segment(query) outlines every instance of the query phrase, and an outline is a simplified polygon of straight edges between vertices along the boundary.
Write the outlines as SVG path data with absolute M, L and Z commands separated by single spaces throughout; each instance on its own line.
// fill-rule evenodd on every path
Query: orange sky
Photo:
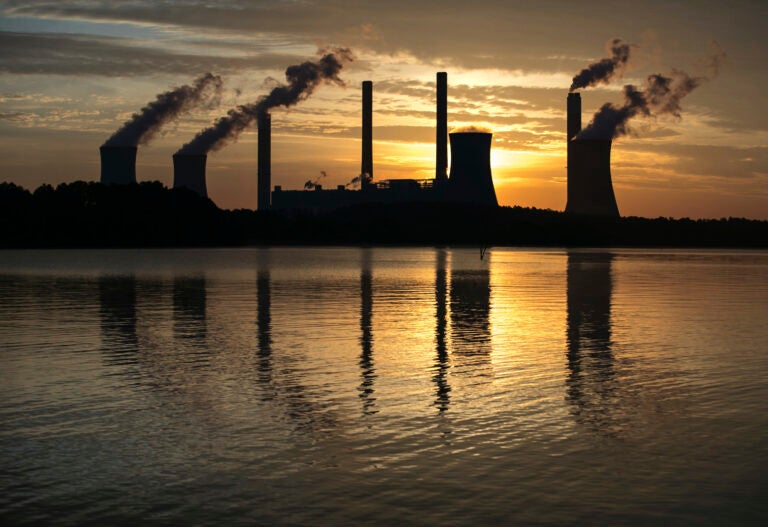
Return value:
M 606 42 L 616 36 L 636 45 L 622 79 L 582 92 L 584 124 L 604 102 L 619 102 L 624 83 L 642 84 L 647 74 L 681 68 L 694 75 L 706 75 L 715 40 L 728 56 L 717 75 L 685 98 L 681 118 L 636 119 L 633 135 L 614 141 L 612 175 L 621 215 L 768 218 L 768 120 L 766 112 L 763 23 L 768 10 L 762 2 L 734 2 L 727 8 L 715 1 L 647 2 L 639 13 L 634 2 L 617 2 L 608 13 L 596 2 L 475 2 L 469 12 L 465 2 L 388 3 L 386 8 L 361 2 L 231 2 L 221 5 L 188 0 L 157 7 L 156 2 L 5 2 L 0 5 L 0 37 L 4 51 L 0 59 L 0 178 L 33 189 L 40 184 L 99 179 L 98 146 L 132 114 L 163 91 L 210 71 L 223 77 L 226 89 L 218 108 L 198 109 L 171 124 L 151 143 L 138 149 L 137 178 L 172 184 L 172 153 L 232 106 L 255 101 L 283 78 L 286 66 L 314 58 L 319 46 L 342 45 L 352 48 L 357 58 L 342 71 L 347 87 L 321 86 L 309 100 L 293 108 L 273 111 L 273 184 L 295 189 L 327 172 L 321 183 L 329 187 L 349 182 L 360 170 L 360 82 L 374 81 L 374 178 L 431 178 L 434 168 L 435 72 L 448 71 L 449 127 L 472 124 L 493 128 L 493 175 L 500 203 L 563 210 L 565 203 L 565 100 L 572 77 L 584 66 L 607 55 Z M 208 156 L 209 196 L 222 208 L 254 208 L 256 203 L 256 130 L 244 132 L 238 142 Z

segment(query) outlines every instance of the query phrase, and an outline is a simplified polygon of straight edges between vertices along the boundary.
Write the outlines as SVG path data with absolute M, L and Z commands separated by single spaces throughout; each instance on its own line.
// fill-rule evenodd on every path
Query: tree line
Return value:
M 186 189 L 168 189 L 159 182 L 143 182 L 132 185 L 104 185 L 100 183 L 78 181 L 54 186 L 44 184 L 32 192 L 12 183 L 0 183 L 0 248 L 44 247 L 127 247 L 273 245 L 288 244 L 368 244 L 570 246 L 636 247 L 655 246 L 695 247 L 768 247 L 768 222 L 741 218 L 687 219 L 625 217 L 613 219 L 578 216 L 556 211 L 521 207 L 488 207 L 451 203 L 363 204 L 331 211 L 282 211 L 222 210 L 212 201 Z

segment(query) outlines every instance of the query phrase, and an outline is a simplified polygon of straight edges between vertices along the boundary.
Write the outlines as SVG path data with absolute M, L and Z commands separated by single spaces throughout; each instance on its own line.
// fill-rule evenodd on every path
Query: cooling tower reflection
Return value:
M 116 358 L 121 354 L 128 353 L 135 353 L 138 347 L 136 302 L 137 296 L 137 285 L 135 276 L 99 276 L 98 281 L 99 307 L 101 331 L 104 342 L 108 343 L 110 356 L 117 362 L 124 362 Z
M 205 339 L 207 334 L 206 319 L 206 279 L 201 276 L 176 276 L 173 280 L 173 306 L 174 334 L 176 338 L 193 340 Z
M 490 276 L 490 269 L 486 267 L 481 269 L 451 269 L 450 302 L 451 333 L 454 353 L 466 357 L 473 357 L 472 363 L 487 362 L 490 356 L 491 347 L 490 304 L 491 295 Z
M 616 427 L 612 414 L 616 410 L 616 386 L 611 337 L 611 308 L 612 286 L 611 267 L 614 256 L 609 253 L 591 253 L 569 252 L 567 267 L 567 363 L 568 367 L 567 390 L 567 399 L 571 404 L 571 411 L 579 422 L 609 433 Z

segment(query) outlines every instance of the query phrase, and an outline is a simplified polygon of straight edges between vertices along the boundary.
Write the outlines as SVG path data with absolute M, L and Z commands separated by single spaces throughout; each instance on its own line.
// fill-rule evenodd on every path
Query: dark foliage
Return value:
M 275 244 L 501 245 L 590 246 L 768 247 L 768 222 L 734 218 L 712 220 L 623 218 L 610 219 L 569 215 L 556 211 L 516 207 L 479 207 L 470 205 L 413 203 L 396 205 L 368 204 L 327 212 L 301 211 L 264 213 L 247 210 L 222 211 L 213 202 L 185 189 L 167 189 L 158 182 L 146 182 L 134 185 L 118 186 L 78 181 L 57 186 L 43 185 L 32 193 L 12 183 L 0 183 L 0 247 L 128 247 Z

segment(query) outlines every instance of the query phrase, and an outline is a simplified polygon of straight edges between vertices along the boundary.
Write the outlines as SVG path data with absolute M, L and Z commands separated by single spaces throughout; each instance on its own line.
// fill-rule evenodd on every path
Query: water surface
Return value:
M 212 250 L 2 251 L 0 255 L 0 515 L 3 524 L 376 525 L 762 525 L 767 518 L 763 500 L 768 482 L 768 253 L 754 251 L 602 250 L 490 250 L 482 260 L 478 249 L 368 248 L 273 248 Z

